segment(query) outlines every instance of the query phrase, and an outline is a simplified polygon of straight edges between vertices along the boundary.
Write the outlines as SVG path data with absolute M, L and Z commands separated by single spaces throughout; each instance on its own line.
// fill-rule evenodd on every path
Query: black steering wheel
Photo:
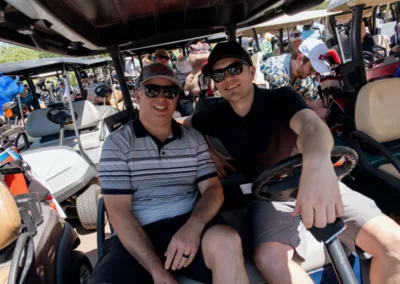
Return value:
M 61 126 L 71 124 L 73 121 L 71 113 L 71 111 L 65 107 L 61 107 L 63 108 L 51 108 L 47 113 L 47 118 L 52 122 L 56 124 L 63 125 Z M 74 113 L 75 119 L 78 119 L 78 115 L 75 111 Z
M 107 98 L 111 96 L 113 91 L 111 87 L 107 85 L 101 85 L 97 87 L 96 86 L 94 93 L 99 97 L 103 98 Z
M 298 154 L 283 161 L 263 171 L 254 181 L 252 187 L 252 192 L 257 198 L 274 201 L 285 201 L 297 197 L 298 187 L 302 170 L 302 155 Z M 338 146 L 333 148 L 331 156 L 335 172 L 339 180 L 351 172 L 357 163 L 358 159 L 357 153 L 351 148 L 340 146 Z

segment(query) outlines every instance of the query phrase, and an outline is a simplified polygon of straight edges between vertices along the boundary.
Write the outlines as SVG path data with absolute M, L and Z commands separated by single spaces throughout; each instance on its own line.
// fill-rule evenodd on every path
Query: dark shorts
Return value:
M 114 283 L 136 283 L 140 284 L 153 283 L 152 277 L 123 246 L 118 237 L 114 235 L 105 241 L 104 247 L 105 251 L 103 256 L 97 264 L 88 283 L 90 284 L 105 283 L 109 284 Z M 188 213 L 177 217 L 162 220 L 143 226 L 158 255 L 165 261 L 164 255 L 173 236 L 185 223 L 190 216 Z M 203 257 L 201 247 L 200 247 L 193 261 L 188 267 L 177 271 L 176 273 L 197 281 L 204 283 L 212 283 L 211 272 L 206 266 Z M 205 226 L 202 236 L 211 227 L 215 225 L 226 225 L 226 223 L 221 217 L 217 216 Z

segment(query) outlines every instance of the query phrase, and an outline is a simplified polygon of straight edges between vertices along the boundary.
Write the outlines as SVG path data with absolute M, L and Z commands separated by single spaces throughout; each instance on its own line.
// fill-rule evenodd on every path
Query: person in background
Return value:
M 175 69 L 177 69 L 177 64 L 178 60 L 174 53 L 171 51 L 169 51 L 169 56 L 171 60 L 171 62 L 173 69 L 177 70 Z
M 319 97 L 317 90 L 317 83 L 315 77 L 318 73 L 322 74 L 330 72 L 324 61 L 325 57 L 328 52 L 328 49 L 322 41 L 313 38 L 309 38 L 301 44 L 297 52 L 290 54 L 285 54 L 277 57 L 273 57 L 262 63 L 261 67 L 261 71 L 264 75 L 265 80 L 269 83 L 269 89 L 278 89 L 284 87 L 291 87 L 306 100 L 310 107 L 324 120 L 328 117 L 328 111 Z
M 161 49 L 157 50 L 155 55 L 154 58 L 154 63 L 161 63 L 168 66 L 170 65 L 170 61 L 171 59 L 169 53 L 164 49 Z
M 362 50 L 373 54 L 373 47 L 375 44 L 375 42 L 372 36 L 368 33 L 367 32 L 366 28 L 368 25 L 367 21 L 363 18 L 361 25 L 361 32 Z M 350 59 L 352 58 L 351 39 L 351 35 L 350 37 L 352 22 L 351 24 L 351 20 L 348 24 L 349 30 L 349 35 L 343 41 L 342 48 L 343 46 L 343 52 L 346 60 Z M 370 62 L 374 61 L 374 56 L 365 54 L 362 57 Z
M 193 105 L 194 99 L 193 94 L 189 92 L 191 91 L 185 90 L 181 90 L 179 96 L 177 111 L 179 111 L 182 116 L 188 116 L 193 114 L 194 110 Z M 177 78 L 182 84 L 183 85 L 185 84 L 186 80 L 192 69 L 187 56 L 182 56 L 178 61 L 177 65 L 178 69 L 176 73 Z
M 300 30 L 296 29 L 291 32 L 289 37 L 290 45 L 290 52 L 297 52 L 300 45 L 301 45 L 303 41 L 302 37 L 302 33 Z

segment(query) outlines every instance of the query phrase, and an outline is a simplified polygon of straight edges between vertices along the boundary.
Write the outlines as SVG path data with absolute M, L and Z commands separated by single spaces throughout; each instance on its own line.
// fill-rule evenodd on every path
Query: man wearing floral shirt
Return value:
M 276 89 L 284 87 L 293 87 L 299 94 L 303 96 L 306 101 L 314 101 L 319 99 L 315 78 L 310 77 L 319 73 L 326 73 L 330 71 L 324 62 L 328 49 L 324 43 L 320 40 L 310 38 L 303 42 L 299 47 L 299 51 L 291 54 L 286 54 L 268 59 L 261 65 L 261 71 L 264 75 L 266 81 L 269 83 L 270 89 Z

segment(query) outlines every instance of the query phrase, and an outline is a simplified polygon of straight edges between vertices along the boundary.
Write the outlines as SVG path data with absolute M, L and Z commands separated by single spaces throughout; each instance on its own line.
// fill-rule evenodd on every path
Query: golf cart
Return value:
M 20 16 L 29 21 L 30 26 L 18 21 L 0 23 L 0 39 L 22 45 L 70 55 L 86 55 L 110 52 L 118 76 L 126 110 L 107 118 L 105 122 L 111 132 L 138 115 L 133 107 L 127 84 L 124 80 L 124 72 L 119 52 L 141 47 L 161 47 L 166 42 L 181 42 L 193 38 L 202 38 L 208 35 L 226 31 L 230 41 L 236 41 L 236 29 L 254 25 L 281 15 L 285 13 L 291 15 L 319 4 L 324 1 L 305 1 L 295 0 L 278 2 L 265 0 L 199 2 L 175 1 L 173 4 L 165 1 L 153 2 L 149 5 L 133 7 L 132 3 L 125 2 L 111 3 L 107 1 L 75 1 L 51 1 L 29 0 L 23 2 L 15 0 L 6 0 L 13 7 L 4 9 L 16 17 Z M 310 232 L 309 255 L 308 261 L 302 264 L 304 269 L 307 270 L 316 283 L 334 283 L 337 274 L 340 283 L 368 283 L 361 273 L 368 275 L 369 269 L 368 264 L 349 251 L 344 252 L 336 237 L 344 228 L 339 219 L 333 226 L 333 230 L 328 233 L 329 228 L 324 229 L 322 236 L 315 233 L 315 238 Z M 297 156 L 295 160 L 290 160 L 276 166 L 273 172 L 265 173 L 253 187 L 254 195 L 269 199 L 269 190 L 276 187 L 270 186 L 268 179 L 283 167 L 300 169 L 301 159 Z M 347 174 L 356 162 L 356 154 L 346 148 L 335 153 L 345 160 L 343 171 L 338 171 L 338 177 Z M 226 212 L 224 218 L 243 226 L 244 217 L 236 212 Z M 252 263 L 248 263 L 248 270 L 253 283 L 262 283 L 257 271 Z M 280 190 L 293 186 L 296 187 L 299 171 L 291 175 L 292 181 Z M 99 220 L 104 216 L 104 210 L 98 214 Z M 103 222 L 99 221 L 101 225 L 98 228 L 100 235 Z M 71 120 L 76 116 L 70 112 Z M 323 243 L 328 246 L 325 252 Z M 189 283 L 187 279 L 180 283 Z M 51 23 L 44 26 L 42 22 Z
M 331 110 L 331 114 L 328 123 L 334 135 L 336 145 L 350 146 L 357 151 L 359 158 L 359 163 L 349 178 L 345 178 L 345 183 L 355 190 L 373 199 L 383 212 L 400 224 L 400 209 L 396 204 L 400 201 L 399 148 L 398 140 L 400 136 L 396 131 L 400 118 L 397 111 L 397 96 L 400 80 L 392 77 L 400 67 L 400 54 L 387 54 L 383 57 L 379 53 L 380 47 L 373 54 L 376 60 L 372 62 L 365 61 L 361 40 L 361 23 L 363 18 L 368 20 L 370 30 L 373 34 L 376 30 L 377 9 L 380 5 L 389 6 L 395 8 L 396 21 L 399 21 L 400 2 L 391 1 L 358 1 L 356 6 L 353 1 L 336 1 L 332 0 L 328 8 L 328 12 L 343 11 L 339 14 L 331 15 L 327 22 L 330 26 L 329 30 L 333 31 L 334 40 L 339 46 L 338 52 L 344 64 L 337 65 L 333 70 L 336 75 L 324 78 L 320 81 L 321 89 L 321 96 Z M 348 63 L 343 56 L 340 33 L 336 25 L 341 22 L 348 22 L 351 20 L 350 38 L 352 51 L 352 60 Z M 373 35 L 376 43 L 379 39 L 380 35 Z
M 80 242 L 78 235 L 71 226 L 63 220 L 60 209 L 52 201 L 52 197 L 46 188 L 35 180 L 31 180 L 28 191 L 22 192 L 21 188 L 8 188 L 4 181 L 0 182 L 0 213 L 2 217 L 0 224 L 1 233 L 0 238 L 0 282 L 12 284 L 25 283 L 31 283 L 54 284 L 71 283 L 76 284 L 86 282 L 92 271 L 92 266 L 86 255 L 76 249 Z M 25 171 L 26 165 L 17 163 L 13 163 L 2 164 L 0 170 L 1 176 L 6 180 L 7 176 Z
M 28 83 L 32 81 L 30 76 L 41 73 L 61 71 L 66 89 L 68 104 L 58 103 L 50 105 L 46 108 L 38 109 L 31 112 L 25 126 L 26 133 L 37 140 L 23 151 L 22 155 L 36 174 L 46 181 L 53 195 L 63 208 L 69 218 L 79 217 L 81 224 L 87 229 L 94 229 L 96 225 L 97 204 L 100 191 L 97 178 L 97 165 L 100 159 L 101 149 L 108 132 L 104 122 L 104 118 L 119 111 L 107 105 L 95 105 L 89 101 L 83 100 L 71 102 L 70 87 L 67 71 L 74 71 L 77 75 L 79 70 L 86 68 L 92 68 L 103 65 L 110 60 L 102 59 L 89 60 L 69 58 L 52 58 L 39 60 L 2 65 L 1 68 L 5 74 L 12 76 L 18 75 L 26 79 Z M 105 90 L 107 86 L 101 86 L 98 91 L 99 97 L 109 98 L 113 92 Z

